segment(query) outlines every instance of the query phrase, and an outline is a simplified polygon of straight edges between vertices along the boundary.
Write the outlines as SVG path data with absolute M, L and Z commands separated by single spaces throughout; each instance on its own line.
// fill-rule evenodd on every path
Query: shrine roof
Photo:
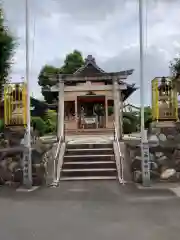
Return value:
M 97 82 L 105 82 L 105 84 L 111 85 L 113 81 L 113 79 L 118 79 L 119 84 L 124 84 L 127 86 L 127 90 L 123 90 L 125 96 L 124 100 L 128 98 L 133 92 L 137 90 L 137 89 L 134 84 L 128 84 L 124 81 L 134 72 L 134 69 L 124 70 L 126 71 L 110 72 L 106 72 L 97 65 L 95 59 L 92 55 L 88 55 L 86 59 L 85 60 L 85 64 L 72 74 L 60 74 L 55 77 L 53 76 L 49 76 L 52 82 L 52 84 L 56 84 L 60 81 L 64 81 L 65 85 L 73 86 L 77 84 L 78 83 L 84 83 L 88 81 Z
M 61 74 L 60 73 L 59 78 L 65 81 L 66 82 L 76 82 L 93 81 L 100 81 L 100 82 L 104 81 L 108 81 L 112 82 L 113 78 L 118 78 L 120 80 L 124 80 L 133 73 L 134 70 L 132 69 L 129 70 L 116 72 L 109 72 L 93 73 L 86 75 L 80 73 L 72 74 Z
M 96 62 L 95 58 L 91 55 L 88 55 L 86 59 L 85 60 L 85 64 L 77 70 L 74 74 L 75 75 L 80 73 L 83 74 L 90 66 L 91 71 L 94 70 L 94 72 L 105 73 L 105 71 L 99 67 L 96 63 Z
M 107 82 L 107 84 L 111 84 L 113 79 L 113 78 L 117 78 L 120 80 L 126 80 L 128 76 L 132 75 L 132 74 L 134 70 L 132 69 L 127 70 L 123 71 L 113 72 L 106 72 L 97 65 L 95 59 L 92 55 L 88 55 L 86 59 L 85 60 L 85 64 L 72 74 L 60 74 L 56 76 L 48 76 L 52 82 L 52 83 L 56 83 L 60 80 L 64 80 L 65 84 L 69 85 L 70 84 L 74 84 L 74 83 L 90 81 L 99 82 Z
M 122 90 L 124 97 L 123 96 L 123 101 L 124 101 L 133 93 L 139 88 L 135 87 L 135 84 L 127 84 L 126 82 L 127 88 L 128 89 Z

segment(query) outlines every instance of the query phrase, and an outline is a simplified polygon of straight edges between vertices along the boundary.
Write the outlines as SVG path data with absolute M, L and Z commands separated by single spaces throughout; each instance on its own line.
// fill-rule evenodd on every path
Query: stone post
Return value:
M 119 90 L 119 103 L 120 117 L 120 138 L 122 141 L 123 133 L 123 99 L 122 90 Z
M 114 77 L 113 80 L 113 90 L 114 106 L 114 116 L 115 124 L 117 133 L 117 137 L 119 141 L 120 139 L 120 116 L 119 101 L 119 86 L 118 81 L 116 77 Z
M 77 102 L 77 98 L 76 96 L 75 103 L 75 115 L 76 127 L 76 131 L 78 128 L 78 113 Z
M 108 99 L 106 95 L 105 97 L 105 120 L 106 128 L 108 128 Z
M 64 141 L 64 83 L 63 79 L 60 78 L 59 81 L 59 91 L 58 106 L 58 140 L 61 136 Z

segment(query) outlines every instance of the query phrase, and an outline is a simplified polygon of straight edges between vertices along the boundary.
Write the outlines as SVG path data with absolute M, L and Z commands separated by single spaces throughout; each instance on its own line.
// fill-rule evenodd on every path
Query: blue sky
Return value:
M 84 57 L 91 53 L 96 59 L 96 61 L 100 67 L 107 71 L 117 71 L 135 68 L 135 72 L 127 81 L 131 83 L 135 83 L 139 87 L 139 42 L 138 19 L 138 0 L 43 0 L 30 0 L 30 52 L 31 74 L 30 85 L 32 94 L 38 98 L 42 98 L 39 87 L 37 83 L 37 77 L 40 70 L 43 65 L 48 63 L 57 66 L 61 66 L 65 55 L 75 49 L 82 51 Z M 146 104 L 150 104 L 151 92 L 150 94 L 151 87 L 150 83 L 153 78 L 157 76 L 169 75 L 169 61 L 176 57 L 180 50 L 180 20 L 179 16 L 180 8 L 180 1 L 176 0 L 145 0 L 147 6 L 144 10 L 144 17 L 147 28 L 145 32 L 145 78 Z M 17 81 L 25 76 L 25 13 L 24 9 L 25 0 L 4 0 L 3 4 L 5 11 L 5 16 L 7 24 L 12 32 L 17 37 L 19 45 L 14 56 L 14 63 L 11 74 L 13 81 Z M 139 104 L 139 90 L 129 100 L 130 103 Z

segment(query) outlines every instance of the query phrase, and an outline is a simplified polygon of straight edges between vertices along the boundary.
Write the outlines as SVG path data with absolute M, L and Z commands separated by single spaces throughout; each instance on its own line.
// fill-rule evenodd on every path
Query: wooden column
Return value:
M 64 81 L 61 79 L 59 79 L 59 91 L 58 106 L 58 140 L 61 136 L 64 141 Z
M 119 92 L 118 87 L 119 87 L 117 78 L 115 76 L 113 79 L 113 90 L 114 106 L 114 119 L 117 133 L 117 137 L 119 141 L 120 139 L 120 117 L 119 102 Z
M 108 128 L 108 99 L 106 95 L 105 98 L 105 110 L 106 124 L 106 128 Z

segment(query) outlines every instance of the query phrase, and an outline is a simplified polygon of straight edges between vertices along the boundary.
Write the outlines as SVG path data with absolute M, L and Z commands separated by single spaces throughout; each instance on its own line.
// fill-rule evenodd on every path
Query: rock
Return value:
M 12 162 L 8 164 L 8 169 L 10 172 L 14 172 L 15 169 L 19 166 L 18 162 L 12 161 Z
M 133 178 L 134 182 L 138 183 L 142 183 L 142 172 L 137 170 L 138 171 L 134 171 L 133 174 Z
M 159 178 L 160 176 L 159 172 L 152 170 L 151 169 L 150 174 L 151 180 L 154 180 Z
M 168 164 L 168 160 L 167 156 L 163 155 L 162 155 L 156 159 L 156 161 L 158 164 L 158 165 L 162 166 L 163 165 L 167 165 Z
M 171 135 L 167 135 L 167 140 L 174 140 L 175 138 L 175 136 Z
M 162 157 L 164 154 L 163 152 L 155 152 L 155 156 L 158 158 Z
M 174 138 L 175 142 L 179 143 L 180 141 L 180 134 L 177 134 L 177 136 L 176 134 Z
M 175 149 L 173 155 L 172 154 L 173 158 L 174 159 L 180 159 L 180 149 Z
M 33 184 L 36 185 L 44 185 L 42 184 L 46 183 L 46 170 L 43 164 L 35 164 L 32 166 L 32 170 L 35 176 L 33 179 Z
M 49 146 L 46 146 L 39 138 L 37 141 L 36 139 L 36 145 L 35 143 L 34 148 L 38 153 L 42 154 L 47 150 Z
M 180 149 L 175 149 L 174 153 L 172 155 L 172 159 L 175 165 L 175 167 L 176 171 L 180 171 Z
M 0 163 L 0 167 L 3 169 L 7 169 L 7 159 L 3 159 Z
M 131 172 L 133 172 L 137 170 L 141 170 L 141 159 L 136 159 L 132 162 L 131 167 Z
M 179 149 L 180 151 L 180 143 L 177 143 L 176 145 L 176 149 Z
M 7 170 L 5 170 L 1 168 L 0 169 L 0 180 L 1 184 L 3 184 L 7 181 L 11 181 L 12 179 L 12 173 L 6 169 Z
M 160 141 L 164 142 L 167 141 L 167 138 L 165 134 L 161 133 L 160 133 L 158 137 Z
M 176 170 L 174 169 L 167 169 L 161 173 L 160 178 L 163 180 L 167 180 L 172 177 L 176 174 Z
M 141 161 L 142 157 L 141 159 L 141 156 L 137 156 L 136 155 L 135 160 L 137 160 Z
M 153 170 L 157 170 L 158 168 L 158 164 L 155 162 L 150 162 L 150 169 Z
M 150 162 L 154 162 L 155 161 L 155 157 L 153 153 L 149 153 L 149 158 Z
M 149 136 L 149 137 L 148 141 L 150 142 L 154 142 L 159 143 L 159 139 L 158 139 L 157 135 L 153 135 Z

